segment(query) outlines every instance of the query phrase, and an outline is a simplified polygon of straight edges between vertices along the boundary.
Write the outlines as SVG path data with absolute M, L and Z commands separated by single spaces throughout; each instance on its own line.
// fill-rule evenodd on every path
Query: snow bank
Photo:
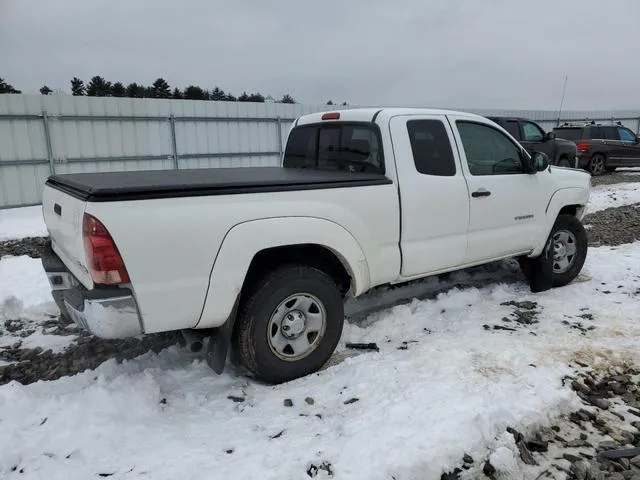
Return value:
M 36 259 L 26 256 L 5 256 L 0 259 L 0 305 L 13 303 L 14 305 L 17 301 L 11 298 L 14 297 L 26 308 L 40 305 L 44 303 L 53 301 L 50 292 L 50 286 L 46 275 L 43 269 L 40 259 Z
M 309 466 L 329 462 L 335 479 L 440 479 L 441 468 L 455 465 L 465 452 L 478 457 L 493 450 L 492 461 L 508 473 L 518 469 L 513 445 L 501 436 L 506 426 L 518 428 L 544 422 L 576 405 L 571 392 L 560 384 L 571 360 L 639 355 L 640 275 L 640 243 L 611 248 L 590 249 L 584 281 L 540 294 L 531 294 L 524 282 L 512 284 L 479 283 L 478 288 L 444 291 L 435 300 L 417 301 L 369 317 L 364 325 L 347 325 L 343 341 L 377 342 L 381 350 L 351 357 L 316 374 L 279 386 L 265 386 L 230 372 L 218 377 L 192 355 L 174 348 L 118 365 L 113 360 L 92 371 L 51 382 L 39 382 L 25 387 L 15 383 L 0 386 L 0 476 L 15 467 L 24 471 L 19 478 L 77 479 L 94 478 L 102 472 L 120 478 L 144 476 L 155 479 L 195 478 L 246 479 L 304 479 Z M 525 326 L 502 322 L 515 308 L 501 304 L 507 301 L 537 301 L 539 323 Z M 492 329 L 494 325 L 512 325 L 514 332 Z M 578 324 L 597 327 L 591 331 L 572 327 Z M 286 398 L 293 399 L 293 408 L 282 405 Z M 231 395 L 244 400 L 236 402 L 227 397 Z
M 49 236 L 42 215 L 42 205 L 37 206 L 0 210 L 0 241 L 24 238 L 24 237 L 45 236 Z
M 609 208 L 622 206 L 640 203 L 640 182 L 622 183 L 607 185 L 596 186 L 591 188 L 590 199 L 586 211 L 587 214 L 592 213 Z

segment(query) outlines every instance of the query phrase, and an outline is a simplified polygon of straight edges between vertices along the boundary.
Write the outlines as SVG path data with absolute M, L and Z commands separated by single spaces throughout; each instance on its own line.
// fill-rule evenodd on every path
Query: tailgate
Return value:
M 93 289 L 93 281 L 87 269 L 82 234 L 83 217 L 85 208 L 85 202 L 46 184 L 43 193 L 43 213 L 45 222 L 52 244 L 52 248 L 72 274 L 88 289 Z

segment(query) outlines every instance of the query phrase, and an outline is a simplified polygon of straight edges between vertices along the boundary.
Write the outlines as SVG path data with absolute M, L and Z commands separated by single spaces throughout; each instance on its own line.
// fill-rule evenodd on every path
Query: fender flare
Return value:
M 244 222 L 233 226 L 226 234 L 218 251 L 211 270 L 207 292 L 200 317 L 195 328 L 215 328 L 225 323 L 231 314 L 234 304 L 242 289 L 246 275 L 253 259 L 261 251 L 269 248 L 307 244 L 315 244 L 328 249 L 336 255 L 352 278 L 352 290 L 355 296 L 368 290 L 371 282 L 369 269 L 366 257 L 360 245 L 350 232 L 337 223 L 324 219 L 313 217 L 276 217 Z
M 568 187 L 557 190 L 552 195 L 546 208 L 546 217 L 544 226 L 540 231 L 535 243 L 536 247 L 533 252 L 528 256 L 535 257 L 539 256 L 544 248 L 546 241 L 561 210 L 566 206 L 575 205 L 579 207 L 576 216 L 581 221 L 589 196 L 583 188 L 575 187 Z

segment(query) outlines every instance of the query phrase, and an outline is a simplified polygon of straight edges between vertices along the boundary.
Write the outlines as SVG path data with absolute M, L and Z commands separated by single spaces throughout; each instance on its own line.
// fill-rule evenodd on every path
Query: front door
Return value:
M 520 123 L 522 129 L 520 142 L 525 149 L 529 152 L 538 151 L 544 153 L 549 157 L 550 161 L 554 161 L 553 154 L 554 156 L 553 148 L 554 142 L 550 141 L 545 141 L 545 132 L 535 123 L 523 120 Z
M 615 153 L 618 158 L 617 164 L 621 166 L 632 167 L 640 166 L 640 143 L 638 143 L 638 139 L 634 133 L 629 129 L 625 127 L 617 127 L 617 131 L 619 140 L 616 144 Z
M 546 207 L 551 194 L 548 190 L 552 183 L 544 177 L 550 175 L 549 170 L 535 174 L 525 173 L 524 161 L 527 155 L 520 146 L 494 127 L 479 120 L 451 116 L 454 133 L 462 146 L 461 159 L 468 186 L 470 204 L 469 243 L 465 263 L 479 263 L 497 258 L 525 253 L 534 249 L 534 240 L 537 236 L 538 230 L 544 223 Z
M 408 115 L 393 117 L 389 122 L 398 177 L 402 180 L 399 187 L 401 202 L 401 242 L 402 260 L 401 275 L 405 278 L 424 275 L 452 268 L 462 264 L 466 255 L 469 214 L 469 201 L 465 179 L 460 167 L 460 162 L 456 147 L 452 148 L 455 142 L 452 131 L 444 115 Z

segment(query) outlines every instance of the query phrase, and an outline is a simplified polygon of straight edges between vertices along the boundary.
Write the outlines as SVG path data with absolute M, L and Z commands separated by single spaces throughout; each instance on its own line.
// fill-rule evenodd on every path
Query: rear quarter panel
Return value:
M 195 327 L 200 319 L 216 257 L 225 237 L 232 228 L 243 223 L 270 218 L 295 217 L 317 218 L 339 225 L 355 239 L 365 256 L 371 284 L 389 282 L 398 275 L 400 262 L 398 245 L 399 231 L 397 187 L 393 184 L 388 185 L 301 191 L 211 196 L 87 204 L 87 212 L 101 220 L 110 232 L 125 262 L 147 333 Z M 314 243 L 314 231 L 302 228 L 288 232 L 278 232 L 279 236 L 289 236 L 299 243 Z M 255 246 L 255 238 L 234 237 L 234 250 L 252 251 Z M 225 268 L 217 280 L 229 281 L 223 292 L 237 291 L 241 286 L 240 276 L 224 277 Z M 264 222 L 252 235 L 262 235 L 266 240 L 279 223 Z M 230 311 L 216 308 L 216 315 L 202 320 L 211 327 Z M 213 287 L 209 293 L 214 302 L 220 298 Z M 245 264 L 237 264 L 241 272 Z

